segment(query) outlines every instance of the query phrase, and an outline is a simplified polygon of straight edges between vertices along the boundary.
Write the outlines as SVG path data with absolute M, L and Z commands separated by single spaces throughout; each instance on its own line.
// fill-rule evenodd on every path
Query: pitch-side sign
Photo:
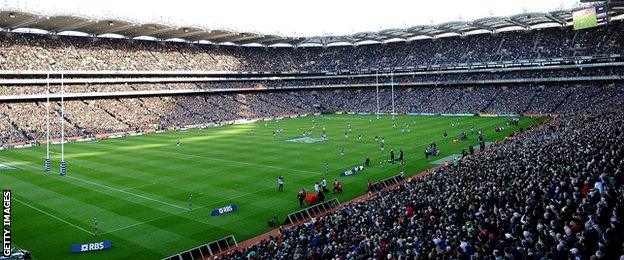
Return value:
M 71 246 L 70 251 L 72 253 L 79 253 L 93 251 L 97 251 L 107 249 L 112 247 L 112 242 L 108 240 L 107 241 L 97 242 L 82 244 L 75 244 Z
M 212 216 L 216 216 L 234 211 L 238 210 L 237 209 L 237 205 L 236 204 L 232 204 L 218 209 L 213 210 L 211 213 Z

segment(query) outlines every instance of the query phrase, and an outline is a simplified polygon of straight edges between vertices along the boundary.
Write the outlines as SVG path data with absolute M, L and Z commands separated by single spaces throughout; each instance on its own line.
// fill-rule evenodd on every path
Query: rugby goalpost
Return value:
M 51 170 L 50 147 L 50 98 L 51 94 L 50 85 L 50 73 L 48 72 L 46 76 L 46 86 L 47 90 L 46 101 L 46 155 L 44 161 L 44 171 L 48 174 Z M 65 74 L 61 73 L 61 88 L 60 92 L 61 106 L 61 113 L 60 117 L 61 129 L 61 138 L 60 142 L 61 146 L 61 155 L 60 170 L 59 174 L 63 177 L 66 173 L 66 163 L 64 159 L 64 146 L 65 140 L 64 121 L 64 97 L 65 93 L 64 88 L 64 75 Z
M 390 75 L 391 77 L 391 93 L 392 111 L 392 119 L 394 122 L 395 118 L 395 102 L 394 89 L 393 72 L 392 70 Z
M 65 140 L 64 121 L 64 94 L 65 96 L 64 87 L 64 76 L 65 75 L 61 74 L 61 118 L 60 116 L 61 122 L 61 156 L 60 171 L 60 175 L 63 176 L 66 174 L 66 163 L 64 159 L 64 144 Z
M 378 76 L 378 72 L 377 70 L 375 75 L 376 83 L 376 117 L 379 121 L 380 116 L 379 97 L 379 85 Z
M 47 91 L 46 102 L 46 157 L 44 161 L 44 172 L 49 173 L 51 169 L 50 164 L 51 164 L 50 157 L 50 134 L 49 136 L 50 128 L 50 81 L 50 77 L 49 73 L 47 73 L 46 82 Z

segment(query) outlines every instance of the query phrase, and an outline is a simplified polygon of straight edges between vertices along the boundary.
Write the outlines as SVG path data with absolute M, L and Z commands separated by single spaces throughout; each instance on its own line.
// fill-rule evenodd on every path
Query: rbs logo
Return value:
M 226 206 L 213 210 L 211 213 L 212 216 L 216 216 L 227 213 L 232 212 L 237 210 L 237 206 L 236 204 L 232 204 L 227 206 Z
M 79 253 L 83 252 L 96 251 L 111 248 L 112 246 L 112 242 L 108 240 L 107 241 L 90 243 L 84 244 L 75 244 L 70 248 L 70 252 L 73 253 Z
M 226 212 L 231 212 L 232 210 L 232 206 L 230 205 L 228 206 L 217 209 L 219 210 L 219 214 L 228 213 Z
M 82 252 L 89 251 L 99 250 L 104 249 L 104 242 L 98 242 L 100 243 L 95 243 L 85 244 L 81 245 L 81 250 Z

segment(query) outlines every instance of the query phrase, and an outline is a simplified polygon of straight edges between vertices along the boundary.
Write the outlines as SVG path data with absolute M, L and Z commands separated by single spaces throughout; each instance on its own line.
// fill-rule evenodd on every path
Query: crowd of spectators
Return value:
M 318 71 L 355 70 L 427 65 L 456 64 L 460 63 L 540 59 L 549 58 L 575 57 L 606 54 L 622 54 L 622 44 L 624 40 L 624 22 L 615 20 L 608 25 L 574 32 L 571 27 L 544 28 L 527 31 L 502 32 L 495 34 L 479 34 L 462 37 L 448 37 L 383 44 L 323 48 L 317 47 L 283 48 L 242 47 L 195 44 L 176 42 L 158 42 L 154 41 L 13 33 L 3 33 L 0 37 L 0 69 L 5 70 L 198 70 L 225 71 Z
M 441 167 L 422 177 L 411 179 L 389 190 L 381 191 L 364 201 L 349 203 L 330 213 L 279 231 L 277 235 L 218 257 L 226 259 L 496 259 L 622 259 L 624 254 L 624 148 L 624 93 L 620 92 L 608 99 L 598 100 L 581 113 L 550 119 L 545 123 L 521 132 L 474 155 L 466 156 L 456 163 Z
M 444 86 L 485 84 L 531 82 L 545 83 L 566 81 L 567 82 L 595 80 L 604 80 L 613 81 L 624 74 L 624 66 L 605 66 L 599 67 L 547 69 L 500 70 L 486 71 L 461 71 L 433 72 L 411 75 L 396 74 L 392 78 L 386 73 L 376 78 L 375 74 L 357 75 L 283 77 L 259 77 L 241 78 L 231 77 L 218 79 L 210 78 L 205 81 L 189 82 L 183 82 L 188 79 L 184 77 L 173 77 L 173 79 L 181 82 L 157 83 L 147 83 L 158 79 L 158 77 L 145 78 L 146 83 L 89 83 L 81 84 L 77 83 L 65 84 L 65 93 L 117 92 L 128 91 L 192 90 L 243 89 L 309 88 L 314 87 L 337 87 L 346 85 L 371 87 L 376 85 L 389 86 L 392 82 L 397 86 Z M 22 84 L 20 85 L 8 85 L 0 87 L 0 95 L 31 95 L 47 93 L 46 85 L 39 85 L 35 86 Z M 51 93 L 59 93 L 61 87 L 57 84 L 51 84 Z M 129 81 L 141 79 L 133 76 Z M 123 82 L 124 78 L 112 78 Z M 445 92 L 439 94 L 443 95 L 454 94 Z
M 386 85 L 377 91 L 372 87 L 278 91 L 264 90 L 260 91 L 203 93 L 173 96 L 116 97 L 93 99 L 71 99 L 65 101 L 64 117 L 61 117 L 61 108 L 59 100 L 52 100 L 49 111 L 51 120 L 50 128 L 51 138 L 60 138 L 61 120 L 65 122 L 65 136 L 84 137 L 96 134 L 176 128 L 200 124 L 215 124 L 249 118 L 264 118 L 335 111 L 365 113 L 377 113 L 377 99 L 379 99 L 379 112 L 392 113 L 392 89 Z M 394 112 L 402 113 L 535 114 L 569 114 L 592 108 L 595 103 L 610 99 L 624 92 L 623 86 L 619 83 L 552 83 L 543 85 L 527 84 L 517 84 L 486 86 L 406 87 L 394 86 Z M 0 104 L 0 125 L 3 133 L 2 145 L 19 142 L 45 140 L 47 109 L 45 100 L 38 101 L 8 102 Z M 182 87 L 172 84 L 87 85 L 73 85 L 68 88 L 76 92 L 158 89 L 191 88 L 197 84 L 182 83 Z M 32 91 L 27 86 L 24 91 Z M 53 88 L 55 94 L 59 88 Z

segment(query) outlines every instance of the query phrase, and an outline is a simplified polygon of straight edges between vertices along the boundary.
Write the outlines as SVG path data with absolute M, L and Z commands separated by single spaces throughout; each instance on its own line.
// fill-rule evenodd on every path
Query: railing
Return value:
M 377 191 L 382 190 L 390 186 L 397 184 L 401 181 L 405 179 L 404 175 L 399 174 L 399 175 L 394 176 L 389 178 L 378 181 L 372 184 L 372 190 L 370 191 Z
M 313 217 L 319 214 L 324 213 L 340 205 L 340 203 L 336 197 L 334 199 L 323 202 L 298 211 L 290 214 L 284 220 L 283 224 L 291 224 L 299 222 Z
M 216 255 L 229 249 L 237 246 L 238 244 L 236 240 L 233 235 L 231 235 L 226 237 L 198 247 L 167 257 L 162 260 L 185 260 L 206 259 L 212 256 Z

